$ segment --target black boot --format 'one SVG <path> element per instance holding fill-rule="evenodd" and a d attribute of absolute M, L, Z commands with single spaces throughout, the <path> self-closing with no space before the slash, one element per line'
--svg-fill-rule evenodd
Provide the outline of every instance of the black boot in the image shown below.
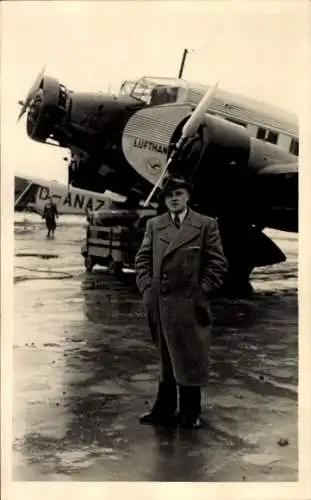
<path fill-rule="evenodd" d="M 177 423 L 176 413 L 177 403 L 177 390 L 176 383 L 172 382 L 160 382 L 158 387 L 158 391 L 157 395 L 156 400 L 153 407 L 150 412 L 143 414 L 140 418 L 140 423 L 145 424 L 171 426 L 175 426 Z"/>
<path fill-rule="evenodd" d="M 190 428 L 195 429 L 201 427 L 202 423 L 200 418 L 201 408 L 201 391 L 199 386 L 180 386 L 179 391 L 179 417 L 178 419 L 180 427 L 186 428 Z"/>

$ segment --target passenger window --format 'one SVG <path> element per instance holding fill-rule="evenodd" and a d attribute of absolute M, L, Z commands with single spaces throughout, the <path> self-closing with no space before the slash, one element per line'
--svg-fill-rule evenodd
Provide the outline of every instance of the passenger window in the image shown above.
<path fill-rule="evenodd" d="M 269 131 L 267 136 L 266 141 L 271 142 L 269 143 L 277 144 L 279 134 L 275 132 L 271 131 Z"/>
<path fill-rule="evenodd" d="M 290 147 L 290 152 L 293 154 L 298 156 L 299 152 L 299 144 L 297 139 L 292 139 Z"/>
<path fill-rule="evenodd" d="M 265 139 L 266 135 L 266 129 L 261 127 L 259 127 L 257 132 L 257 136 L 255 136 L 259 139 Z"/>

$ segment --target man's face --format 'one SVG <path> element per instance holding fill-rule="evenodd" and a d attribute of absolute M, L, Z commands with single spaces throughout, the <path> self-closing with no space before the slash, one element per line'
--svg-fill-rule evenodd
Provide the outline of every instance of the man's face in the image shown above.
<path fill-rule="evenodd" d="M 169 211 L 173 213 L 179 213 L 183 211 L 187 208 L 187 206 L 189 199 L 189 194 L 187 190 L 183 188 L 177 188 L 168 192 L 165 197 L 165 203 Z"/>

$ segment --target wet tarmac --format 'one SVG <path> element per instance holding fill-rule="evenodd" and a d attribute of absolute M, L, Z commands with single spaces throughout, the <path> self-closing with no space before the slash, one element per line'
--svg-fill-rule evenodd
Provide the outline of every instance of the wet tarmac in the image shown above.
<path fill-rule="evenodd" d="M 203 415 L 206 425 L 199 430 L 165 429 L 139 425 L 138 416 L 152 404 L 158 377 L 156 357 L 145 322 L 144 310 L 134 282 L 134 274 L 126 273 L 122 282 L 112 278 L 104 269 L 95 267 L 91 275 L 85 272 L 80 250 L 85 231 L 80 219 L 63 218 L 54 240 L 45 240 L 45 229 L 39 218 L 30 215 L 27 222 L 18 214 L 15 229 L 14 308 L 15 316 L 14 342 L 13 435 L 13 480 L 29 481 L 198 481 L 203 482 L 298 481 L 298 420 L 297 411 L 298 379 L 297 256 L 297 236 L 272 232 L 274 239 L 287 254 L 288 261 L 277 266 L 255 270 L 252 282 L 258 293 L 254 299 L 237 301 L 217 300 L 212 304 L 214 319 L 211 383 L 203 395 Z"/>

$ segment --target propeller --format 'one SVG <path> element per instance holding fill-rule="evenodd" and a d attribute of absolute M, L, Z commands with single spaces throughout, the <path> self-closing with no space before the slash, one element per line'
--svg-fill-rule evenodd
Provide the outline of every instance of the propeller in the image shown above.
<path fill-rule="evenodd" d="M 18 123 L 26 111 L 30 103 L 35 97 L 37 92 L 40 87 L 41 82 L 43 78 L 45 70 L 45 65 L 40 72 L 32 86 L 28 92 L 27 96 L 24 102 L 19 100 L 18 105 L 19 103 L 22 107 L 17 119 Z"/>
<path fill-rule="evenodd" d="M 202 123 L 204 119 L 205 114 L 213 99 L 217 89 L 219 81 L 217 81 L 206 93 L 201 100 L 189 118 L 184 125 L 182 130 L 181 137 L 170 156 L 162 173 L 143 205 L 145 207 L 149 204 L 156 190 L 160 185 L 167 171 L 170 164 L 177 156 L 186 142 L 186 140 L 195 135 L 199 127 Z"/>

